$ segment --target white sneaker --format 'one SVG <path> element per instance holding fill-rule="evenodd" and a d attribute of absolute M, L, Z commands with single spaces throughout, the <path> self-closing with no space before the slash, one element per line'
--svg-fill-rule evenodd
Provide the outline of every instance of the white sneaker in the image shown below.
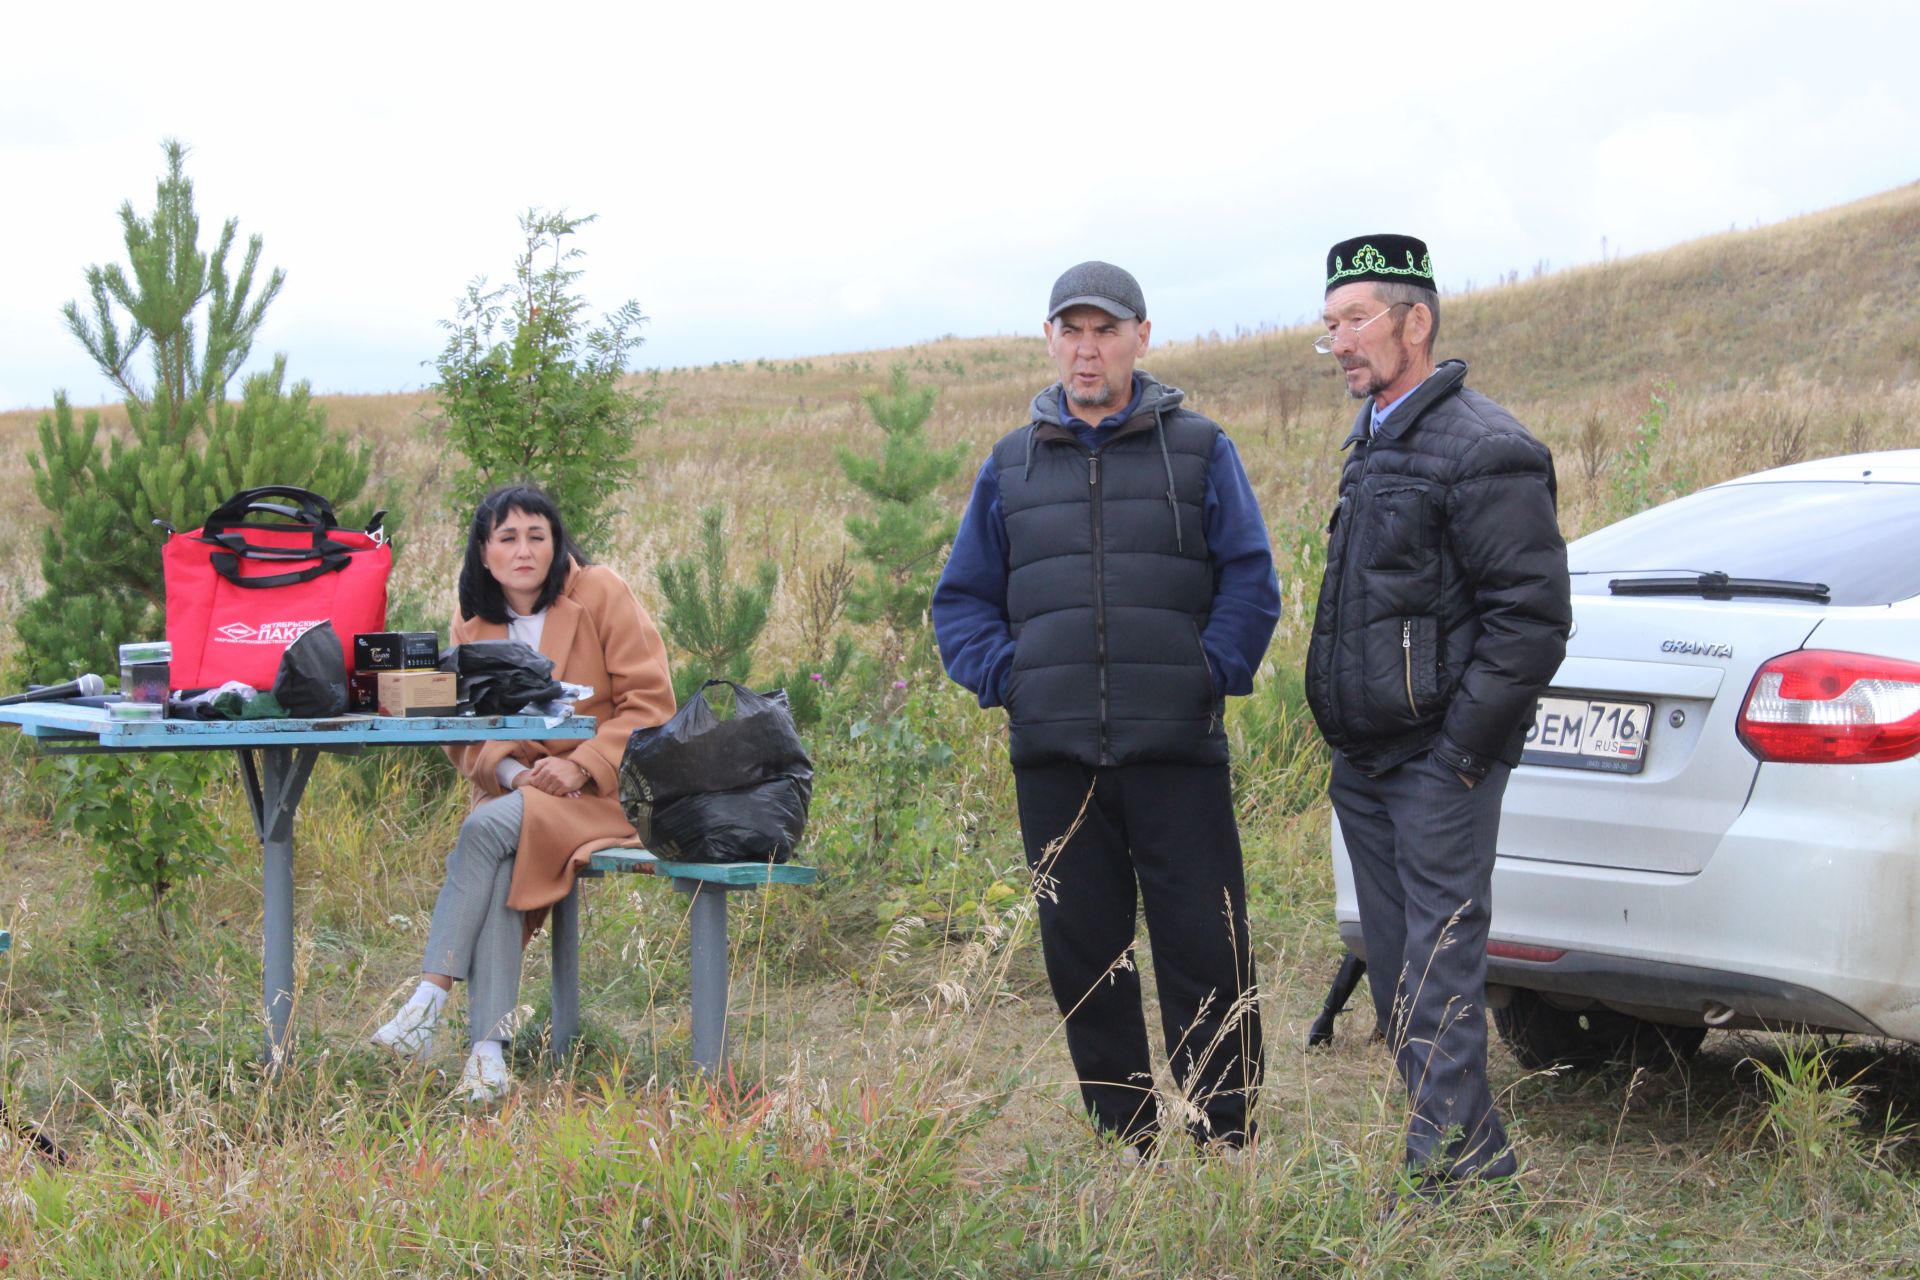
<path fill-rule="evenodd" d="M 455 1100 L 485 1106 L 498 1101 L 511 1092 L 514 1082 L 504 1060 L 498 1056 L 475 1052 L 469 1054 L 459 1082 L 454 1091 Z"/>
<path fill-rule="evenodd" d="M 370 1038 L 372 1044 L 405 1059 L 424 1062 L 431 1054 L 437 1021 L 436 1011 L 429 1005 L 410 1002 L 400 1009 L 392 1019 L 377 1030 Z"/>

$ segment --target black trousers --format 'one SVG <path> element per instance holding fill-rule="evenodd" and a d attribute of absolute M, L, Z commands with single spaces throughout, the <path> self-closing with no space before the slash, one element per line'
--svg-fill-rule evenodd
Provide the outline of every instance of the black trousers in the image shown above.
<path fill-rule="evenodd" d="M 1249 1112 L 1261 1075 L 1262 1039 L 1247 926 L 1243 865 L 1227 766 L 1143 764 L 1104 768 L 1053 764 L 1015 769 L 1019 813 L 1029 864 L 1035 871 L 1043 954 L 1085 1104 L 1099 1130 L 1140 1147 L 1151 1141 L 1159 1125 L 1138 972 L 1131 960 L 1138 909 L 1144 907 L 1170 1064 L 1191 1111 L 1179 1106 L 1167 1122 L 1185 1124 L 1197 1138 L 1242 1143 L 1252 1132 Z"/>
<path fill-rule="evenodd" d="M 1453 771 L 1428 752 L 1373 778 L 1356 771 L 1336 751 L 1329 790 L 1353 868 L 1372 999 L 1413 1106 L 1406 1147 L 1407 1166 L 1416 1176 L 1441 1179 L 1511 1174 L 1516 1162 L 1488 1088 L 1485 988 L 1491 886 L 1501 805 L 1510 770 L 1499 763 L 1470 790 Z"/>

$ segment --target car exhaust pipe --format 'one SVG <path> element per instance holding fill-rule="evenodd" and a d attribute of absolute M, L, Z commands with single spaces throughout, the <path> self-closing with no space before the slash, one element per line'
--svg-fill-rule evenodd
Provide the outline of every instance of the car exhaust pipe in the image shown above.
<path fill-rule="evenodd" d="M 1703 1008 L 1703 1021 L 1710 1027 L 1720 1027 L 1725 1025 L 1737 1016 L 1737 1011 L 1728 1005 L 1717 1002 L 1709 1002 Z"/>

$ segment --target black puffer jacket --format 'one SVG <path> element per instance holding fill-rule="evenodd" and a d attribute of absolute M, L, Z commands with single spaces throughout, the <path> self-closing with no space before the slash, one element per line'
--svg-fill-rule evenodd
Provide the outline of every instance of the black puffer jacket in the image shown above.
<path fill-rule="evenodd" d="M 1494 761 L 1517 764 L 1535 700 L 1562 662 L 1571 619 L 1566 553 L 1555 515 L 1556 488 L 1550 452 L 1500 406 L 1464 386 L 1467 365 L 1452 359 L 1441 364 L 1368 440 L 1370 408 L 1364 406 L 1348 439 L 1338 506 L 1329 525 L 1328 557 L 1307 660 L 1308 700 L 1324 737 L 1357 769 L 1375 775 L 1432 748 L 1464 775 L 1483 776 Z"/>
<path fill-rule="evenodd" d="M 1202 639 L 1216 594 L 1215 565 L 1203 531 L 1209 464 L 1220 428 L 1182 405 L 1181 391 L 1143 377 L 1139 406 L 1096 453 L 1061 424 L 1060 390 L 1052 387 L 1034 401 L 1034 423 L 1003 438 L 992 451 L 1008 539 L 1007 617 L 1017 648 L 1003 694 L 1010 718 L 1010 756 L 1016 768 L 1066 759 L 1094 767 L 1156 762 L 1223 765 L 1228 759 L 1221 697 L 1216 694 Z"/>

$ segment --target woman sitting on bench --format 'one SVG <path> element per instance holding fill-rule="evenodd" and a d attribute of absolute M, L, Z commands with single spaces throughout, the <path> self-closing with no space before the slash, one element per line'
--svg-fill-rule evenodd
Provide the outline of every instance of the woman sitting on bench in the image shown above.
<path fill-rule="evenodd" d="M 494 491 L 481 501 L 471 523 L 451 641 L 519 640 L 554 660 L 554 678 L 593 688 L 575 710 L 598 718 L 597 734 L 586 741 L 487 741 L 447 748 L 474 790 L 474 806 L 461 827 L 432 917 L 421 982 L 407 1003 L 371 1037 L 374 1044 L 406 1058 L 426 1058 L 452 982 L 466 979 L 472 1046 L 456 1094 L 482 1104 L 502 1097 L 513 1085 L 503 1056 L 518 998 L 522 952 L 550 908 L 569 894 L 577 868 L 597 849 L 640 843 L 618 800 L 617 768 L 630 733 L 668 720 L 676 708 L 661 636 L 627 584 L 613 570 L 590 563 L 569 538 L 554 503 L 537 488 L 517 484 Z"/>

